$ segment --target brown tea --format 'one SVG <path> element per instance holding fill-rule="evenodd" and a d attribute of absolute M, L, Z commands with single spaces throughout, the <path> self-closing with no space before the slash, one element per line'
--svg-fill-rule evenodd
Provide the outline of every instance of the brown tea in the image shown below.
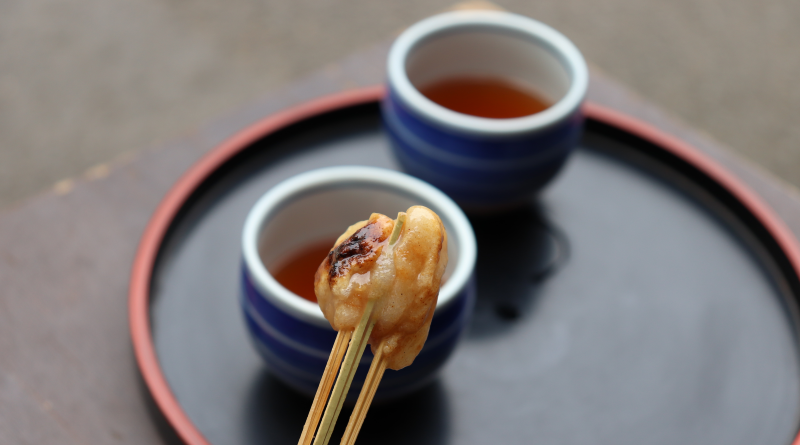
<path fill-rule="evenodd" d="M 522 117 L 540 112 L 548 108 L 551 104 L 533 92 L 508 81 L 499 78 L 481 77 L 457 77 L 438 81 L 419 89 L 422 94 L 432 101 L 454 111 L 479 117 L 501 119 Z"/>
<path fill-rule="evenodd" d="M 270 271 L 275 279 L 287 289 L 303 298 L 316 303 L 317 299 L 314 290 L 314 278 L 316 271 L 334 244 L 335 239 L 320 241 L 309 244 L 295 251 L 289 255 L 276 267 L 270 268 Z"/>

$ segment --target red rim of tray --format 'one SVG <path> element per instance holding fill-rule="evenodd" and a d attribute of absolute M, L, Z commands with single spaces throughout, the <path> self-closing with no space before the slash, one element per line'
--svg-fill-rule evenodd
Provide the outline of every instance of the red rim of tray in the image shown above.
<path fill-rule="evenodd" d="M 191 445 L 210 445 L 186 414 L 174 396 L 159 365 L 150 328 L 150 283 L 157 256 L 163 240 L 174 218 L 198 186 L 220 167 L 247 146 L 273 132 L 311 117 L 339 109 L 380 100 L 386 90 L 381 86 L 373 86 L 325 96 L 271 115 L 241 131 L 205 155 L 183 175 L 164 197 L 147 225 L 139 245 L 132 268 L 129 290 L 129 323 L 135 355 L 143 379 L 157 407 L 182 441 Z M 775 240 L 786 256 L 796 274 L 800 277 L 800 248 L 794 236 L 777 215 L 744 183 L 711 158 L 677 138 L 667 134 L 637 119 L 593 103 L 586 103 L 583 109 L 586 117 L 617 128 L 656 145 L 693 166 L 725 189 L 747 209 Z M 793 445 L 800 445 L 800 434 L 792 440 Z"/>

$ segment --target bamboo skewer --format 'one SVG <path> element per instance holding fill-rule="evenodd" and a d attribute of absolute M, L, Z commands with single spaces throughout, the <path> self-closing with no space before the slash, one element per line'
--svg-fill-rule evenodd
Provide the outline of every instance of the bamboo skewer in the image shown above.
<path fill-rule="evenodd" d="M 383 355 L 384 342 L 381 342 L 373 359 L 372 363 L 358 399 L 351 415 L 346 429 L 342 438 L 341 445 L 353 445 L 363 424 L 365 418 L 383 375 L 386 369 L 386 361 Z"/>
<path fill-rule="evenodd" d="M 327 445 L 349 389 L 353 378 L 368 341 L 374 322 L 370 322 L 374 300 L 368 302 L 359 324 L 354 331 L 342 366 L 331 396 L 322 419 L 322 422 L 315 438 L 314 445 Z"/>
<path fill-rule="evenodd" d="M 327 400 L 332 388 L 338 371 L 350 340 L 352 333 L 340 331 L 337 336 L 327 363 L 310 411 L 299 440 L 298 445 L 310 445 L 313 439 L 316 428 L 322 416 Z"/>

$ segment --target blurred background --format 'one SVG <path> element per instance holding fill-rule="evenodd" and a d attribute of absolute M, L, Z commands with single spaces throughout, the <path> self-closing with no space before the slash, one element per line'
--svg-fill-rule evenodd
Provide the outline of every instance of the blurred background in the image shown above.
<path fill-rule="evenodd" d="M 66 178 L 79 176 L 95 165 L 124 157 L 190 134 L 195 129 L 270 92 L 359 50 L 392 39 L 401 29 L 418 20 L 453 6 L 454 0 L 354 1 L 314 0 L 4 0 L 0 2 L 0 212 Z M 800 0 L 497 0 L 496 5 L 550 24 L 573 40 L 593 66 L 786 181 L 800 186 Z"/>

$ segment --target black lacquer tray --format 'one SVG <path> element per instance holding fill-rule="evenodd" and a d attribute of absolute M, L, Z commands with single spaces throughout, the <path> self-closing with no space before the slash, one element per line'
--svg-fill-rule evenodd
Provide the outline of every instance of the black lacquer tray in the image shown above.
<path fill-rule="evenodd" d="M 800 424 L 800 362 L 796 310 L 800 288 L 797 246 L 785 227 L 746 188 L 702 154 L 631 119 L 590 105 L 582 144 L 558 178 L 527 207 L 500 216 L 471 218 L 479 240 L 479 295 L 474 317 L 464 341 L 435 383 L 402 400 L 371 408 L 358 443 L 403 444 L 792 444 Z M 294 174 L 326 165 L 355 164 L 397 168 L 381 128 L 378 103 L 382 89 L 372 88 L 324 98 L 268 118 L 220 146 L 186 174 L 165 199 L 143 237 L 132 276 L 130 303 L 132 336 L 147 395 L 152 399 L 155 417 L 165 428 L 165 437 L 193 444 L 295 444 L 311 402 L 274 380 L 249 343 L 238 303 L 241 232 L 244 218 L 256 199 L 273 185 Z M 350 413 L 343 411 L 340 431 Z"/>

